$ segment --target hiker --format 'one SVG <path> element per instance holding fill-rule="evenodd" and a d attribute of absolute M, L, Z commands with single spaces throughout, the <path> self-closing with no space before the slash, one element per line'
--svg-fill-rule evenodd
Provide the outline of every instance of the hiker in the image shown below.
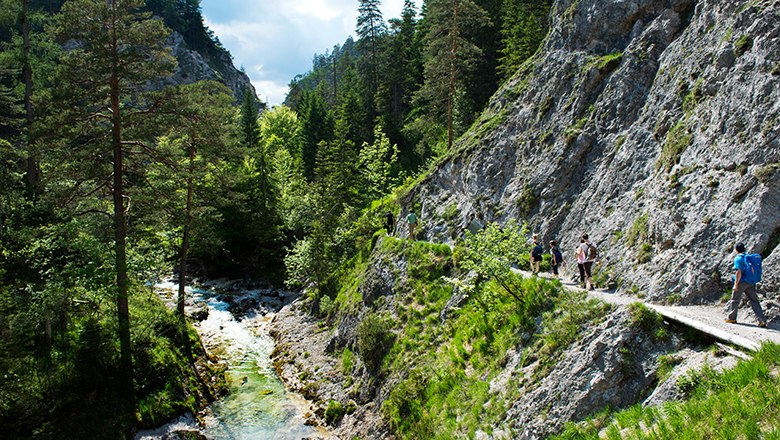
<path fill-rule="evenodd" d="M 577 247 L 575 251 L 575 256 L 579 273 L 579 283 L 580 287 L 585 287 L 586 273 L 584 268 L 584 264 L 586 259 L 584 249 L 583 251 L 583 246 L 585 242 L 584 238 L 580 238 L 580 243 Z"/>
<path fill-rule="evenodd" d="M 540 243 L 538 234 L 533 234 L 533 241 L 531 250 L 530 255 L 530 260 L 531 270 L 533 275 L 537 275 L 540 270 L 540 263 L 543 259 L 543 248 Z"/>
<path fill-rule="evenodd" d="M 389 211 L 388 210 L 385 216 L 384 227 L 385 228 L 388 235 L 392 236 L 395 226 L 395 220 L 393 214 Z"/>
<path fill-rule="evenodd" d="M 577 250 L 577 256 L 578 268 L 580 272 L 580 283 L 581 287 L 586 288 L 590 290 L 594 289 L 592 277 L 592 268 L 593 264 L 597 259 L 597 247 L 590 242 L 588 234 L 583 234 L 580 240 L 580 245 Z"/>
<path fill-rule="evenodd" d="M 418 220 L 416 215 L 412 212 L 410 211 L 406 218 L 407 224 L 408 222 L 409 234 L 409 238 L 410 240 L 414 240 L 415 234 L 414 236 L 414 231 Z"/>
<path fill-rule="evenodd" d="M 766 327 L 767 323 L 757 294 L 756 285 L 760 280 L 760 259 L 755 263 L 751 262 L 747 253 L 744 243 L 736 243 L 734 250 L 737 254 L 734 260 L 733 266 L 735 270 L 733 281 L 732 295 L 726 309 L 728 313 L 725 323 L 737 323 L 737 313 L 742 297 L 742 293 L 745 294 L 751 307 L 757 318 L 759 327 Z M 758 264 L 758 269 L 754 266 Z"/>
<path fill-rule="evenodd" d="M 563 257 L 556 240 L 552 240 L 548 243 L 550 244 L 551 264 L 551 270 L 554 278 L 559 279 L 559 272 L 558 268 L 565 265 Z"/>

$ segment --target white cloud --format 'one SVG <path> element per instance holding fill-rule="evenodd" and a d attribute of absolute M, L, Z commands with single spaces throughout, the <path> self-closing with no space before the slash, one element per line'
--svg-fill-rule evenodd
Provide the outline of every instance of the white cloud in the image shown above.
<path fill-rule="evenodd" d="M 288 87 L 287 82 L 283 84 L 275 81 L 258 80 L 256 81 L 251 81 L 256 90 L 258 97 L 264 102 L 268 103 L 269 106 L 273 106 L 281 104 L 285 99 L 286 95 L 288 92 Z"/>
<path fill-rule="evenodd" d="M 272 105 L 280 104 L 284 99 L 289 82 L 295 75 L 307 72 L 311 67 L 311 61 L 314 53 L 323 53 L 337 44 L 342 44 L 350 34 L 354 36 L 359 0 L 282 0 L 268 1 L 246 0 L 202 0 L 201 4 L 206 25 L 217 35 L 222 43 L 231 53 L 237 66 L 262 66 L 262 68 L 247 68 L 247 73 L 256 88 L 260 98 Z M 381 8 L 385 19 L 398 17 L 403 7 L 404 0 L 384 0 Z"/>

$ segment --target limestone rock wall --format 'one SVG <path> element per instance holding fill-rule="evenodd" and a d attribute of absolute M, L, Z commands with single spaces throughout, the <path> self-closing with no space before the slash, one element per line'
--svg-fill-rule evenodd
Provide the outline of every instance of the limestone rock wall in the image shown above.
<path fill-rule="evenodd" d="M 404 209 L 419 209 L 423 238 L 448 242 L 460 235 L 472 214 L 484 221 L 525 221 L 546 240 L 557 239 L 571 261 L 580 235 L 586 231 L 599 246 L 603 260 L 601 270 L 612 275 L 621 289 L 641 292 L 653 298 L 699 304 L 719 297 L 730 277 L 734 241 L 744 241 L 752 251 L 766 254 L 764 290 L 776 298 L 780 280 L 780 173 L 780 0 L 558 0 L 554 6 L 551 31 L 540 53 L 495 95 L 482 120 L 460 142 L 461 153 L 448 160 L 411 193 Z M 443 213 L 454 205 L 458 208 L 456 218 Z"/>
<path fill-rule="evenodd" d="M 236 69 L 229 54 L 225 53 L 211 59 L 192 49 L 187 45 L 182 35 L 177 32 L 172 31 L 166 43 L 171 49 L 178 62 L 177 68 L 172 77 L 167 82 L 171 84 L 188 84 L 203 80 L 214 80 L 223 83 L 232 90 L 237 102 L 241 100 L 244 90 L 249 89 L 254 97 L 256 94 L 254 87 L 245 73 Z"/>

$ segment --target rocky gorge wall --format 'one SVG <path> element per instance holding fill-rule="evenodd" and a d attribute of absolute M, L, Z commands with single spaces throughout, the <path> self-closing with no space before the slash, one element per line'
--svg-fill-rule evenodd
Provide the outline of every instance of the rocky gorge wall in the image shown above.
<path fill-rule="evenodd" d="M 188 84 L 204 80 L 214 80 L 224 84 L 230 88 L 237 102 L 242 99 L 244 90 L 251 90 L 252 96 L 256 96 L 255 89 L 247 75 L 242 71 L 236 69 L 228 52 L 220 52 L 219 56 L 208 56 L 190 48 L 181 34 L 173 30 L 166 41 L 177 61 L 177 68 L 171 78 L 167 80 L 167 84 Z"/>
<path fill-rule="evenodd" d="M 401 219 L 410 208 L 419 211 L 423 238 L 451 243 L 472 216 L 490 222 L 525 221 L 546 240 L 557 239 L 571 261 L 580 235 L 586 231 L 599 246 L 603 262 L 601 269 L 622 290 L 630 290 L 657 300 L 697 303 L 718 299 L 730 277 L 734 241 L 744 241 L 751 251 L 764 253 L 765 291 L 774 298 L 780 285 L 780 178 L 780 0 L 557 0 L 551 15 L 551 31 L 541 50 L 493 98 L 482 119 L 459 141 L 460 152 L 442 163 L 407 197 Z"/>

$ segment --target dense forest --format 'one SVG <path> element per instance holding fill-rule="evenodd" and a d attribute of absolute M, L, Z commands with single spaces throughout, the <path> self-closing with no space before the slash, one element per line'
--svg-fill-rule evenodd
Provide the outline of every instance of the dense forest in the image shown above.
<path fill-rule="evenodd" d="M 360 251 L 381 224 L 381 214 L 399 209 L 386 195 L 402 193 L 431 161 L 453 150 L 453 141 L 473 123 L 493 92 L 534 53 L 546 34 L 550 1 L 504 0 L 425 1 L 419 11 L 407 0 L 402 16 L 385 21 L 379 0 L 360 0 L 356 37 L 315 58 L 311 71 L 292 80 L 286 105 L 263 111 L 250 90 L 239 103 L 225 86 L 216 82 L 164 85 L 177 63 L 165 42 L 172 29 L 207 57 L 226 53 L 214 34 L 204 27 L 198 0 L 73 0 L 65 1 L 0 0 L 0 345 L 0 424 L 3 438 L 112 437 L 137 425 L 152 426 L 184 410 L 196 408 L 220 391 L 203 376 L 220 376 L 202 357 L 196 336 L 184 317 L 184 286 L 188 273 L 254 277 L 293 287 L 310 286 L 316 308 L 332 296 L 338 268 Z M 174 271 L 181 284 L 176 311 L 170 312 L 148 286 Z"/>

